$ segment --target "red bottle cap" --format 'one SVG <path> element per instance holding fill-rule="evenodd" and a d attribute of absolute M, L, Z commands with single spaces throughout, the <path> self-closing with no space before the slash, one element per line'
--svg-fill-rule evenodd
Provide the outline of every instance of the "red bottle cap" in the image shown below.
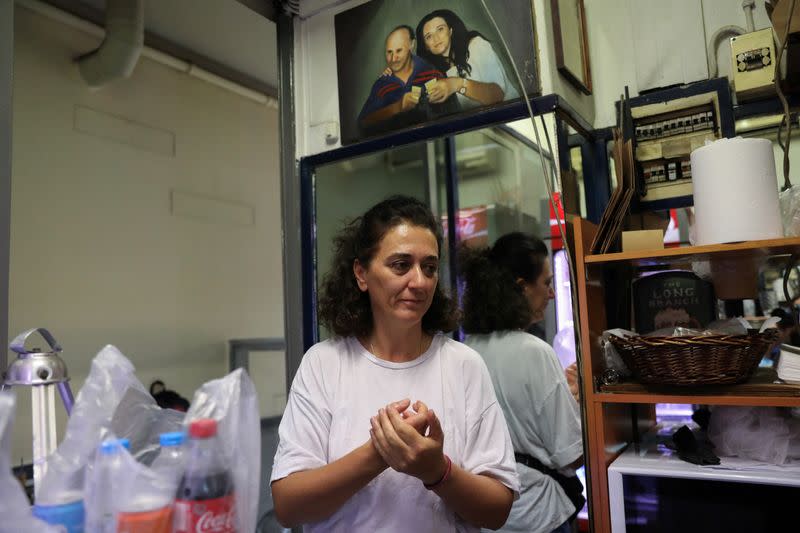
<path fill-rule="evenodd" d="M 217 432 L 217 422 L 213 419 L 198 419 L 190 423 L 189 433 L 192 438 L 207 438 L 215 436 Z"/>

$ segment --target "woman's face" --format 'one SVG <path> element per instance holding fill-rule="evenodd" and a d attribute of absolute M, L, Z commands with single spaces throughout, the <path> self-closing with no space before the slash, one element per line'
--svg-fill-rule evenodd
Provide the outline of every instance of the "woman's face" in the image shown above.
<path fill-rule="evenodd" d="M 378 328 L 381 324 L 409 326 L 420 323 L 431 304 L 438 280 L 438 246 L 435 236 L 429 229 L 403 222 L 387 231 L 381 240 L 378 248 L 367 269 L 356 260 L 354 264 L 354 273 L 360 290 L 369 292 L 374 322 Z"/>
<path fill-rule="evenodd" d="M 550 263 L 546 257 L 543 261 L 542 271 L 537 279 L 532 282 L 523 282 L 523 290 L 530 307 L 532 315 L 532 323 L 538 322 L 544 319 L 544 315 L 548 304 L 550 300 L 554 299 L 554 291 L 552 285 L 553 278 Z"/>
<path fill-rule="evenodd" d="M 427 48 L 433 55 L 449 56 L 451 46 L 452 30 L 442 17 L 434 17 L 423 25 L 423 37 Z"/>

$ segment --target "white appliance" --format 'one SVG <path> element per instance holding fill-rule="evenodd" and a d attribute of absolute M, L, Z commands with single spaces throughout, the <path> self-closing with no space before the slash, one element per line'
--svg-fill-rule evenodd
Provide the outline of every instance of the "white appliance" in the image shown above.
<path fill-rule="evenodd" d="M 752 518 L 752 513 L 746 514 L 755 494 L 768 492 L 786 501 L 797 501 L 797 496 L 800 492 L 800 464 L 796 463 L 788 466 L 758 465 L 752 461 L 736 458 L 722 458 L 722 468 L 695 465 L 682 460 L 672 451 L 651 441 L 636 451 L 632 445 L 608 467 L 609 505 L 610 506 L 612 533 L 628 533 L 629 529 L 644 531 L 654 531 L 643 516 L 630 508 L 626 509 L 626 497 L 629 503 L 637 495 L 631 494 L 632 477 L 652 485 L 657 485 L 660 479 L 680 480 L 686 490 L 683 494 L 690 492 L 700 492 L 701 496 L 696 505 L 698 516 L 703 513 L 715 514 L 720 518 L 735 520 L 740 512 L 742 522 Z M 724 514 L 703 499 L 715 497 L 714 487 L 721 487 L 717 482 L 735 484 L 742 489 L 734 494 L 741 494 L 741 499 L 730 499 L 724 507 Z M 650 506 L 666 508 L 673 512 L 680 508 L 666 499 L 671 498 L 681 499 L 682 495 L 673 493 L 646 494 L 642 499 Z M 774 500 L 771 511 L 778 514 L 774 517 L 782 521 L 781 514 L 788 520 L 797 520 L 794 511 Z M 753 486 L 760 486 L 761 490 L 753 490 Z"/>

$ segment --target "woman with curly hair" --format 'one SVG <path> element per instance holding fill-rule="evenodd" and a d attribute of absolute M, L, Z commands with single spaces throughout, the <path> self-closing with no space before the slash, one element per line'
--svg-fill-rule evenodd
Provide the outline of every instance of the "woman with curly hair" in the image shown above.
<path fill-rule="evenodd" d="M 539 239 L 529 234 L 515 232 L 500 237 L 490 249 L 462 250 L 460 259 L 466 283 L 463 326 L 468 335 L 465 343 L 480 353 L 488 367 L 499 403 L 508 423 L 521 483 L 520 498 L 515 502 L 503 531 L 546 532 L 569 532 L 571 522 L 583 505 L 582 486 L 573 469 L 581 464 L 583 452 L 579 408 L 569 389 L 565 374 L 553 349 L 547 343 L 524 331 L 532 324 L 543 319 L 547 305 L 554 296 L 547 246 Z"/>
<path fill-rule="evenodd" d="M 477 531 L 479 527 L 499 528 L 506 520 L 518 487 L 513 451 L 504 418 L 495 397 L 488 372 L 478 353 L 440 333 L 456 327 L 454 306 L 437 284 L 442 237 L 439 225 L 427 205 L 410 197 L 394 196 L 378 204 L 346 226 L 335 240 L 333 266 L 323 281 L 318 316 L 335 337 L 315 345 L 305 354 L 294 380 L 279 430 L 279 440 L 271 480 L 276 516 L 284 526 L 305 525 L 305 531 Z"/>
<path fill-rule="evenodd" d="M 421 19 L 416 29 L 417 54 L 445 74 L 447 78 L 438 80 L 428 92 L 429 101 L 434 104 L 444 102 L 453 94 L 457 94 L 458 100 L 463 109 L 496 103 L 519 96 L 514 86 L 507 77 L 504 68 L 490 42 L 477 31 L 469 31 L 460 17 L 450 10 L 443 9 L 433 11 Z"/>

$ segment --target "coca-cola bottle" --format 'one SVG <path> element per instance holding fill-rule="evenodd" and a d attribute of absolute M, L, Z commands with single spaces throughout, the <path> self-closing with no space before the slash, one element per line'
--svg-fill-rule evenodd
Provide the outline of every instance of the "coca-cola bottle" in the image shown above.
<path fill-rule="evenodd" d="M 175 505 L 174 533 L 236 533 L 235 518 L 235 498 L 232 477 L 218 445 L 216 420 L 211 419 L 197 419 L 190 424 L 189 431 L 188 457 L 185 471 L 178 488 Z"/>

